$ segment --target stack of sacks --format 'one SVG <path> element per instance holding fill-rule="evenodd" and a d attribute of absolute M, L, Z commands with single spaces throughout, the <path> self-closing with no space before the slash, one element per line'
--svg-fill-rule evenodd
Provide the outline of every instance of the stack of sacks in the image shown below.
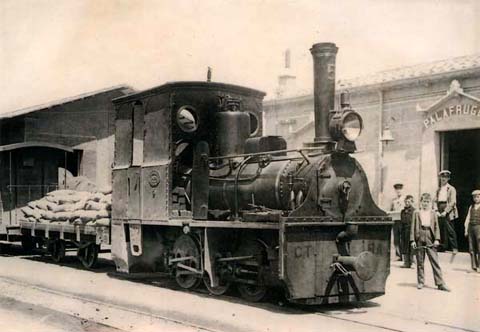
<path fill-rule="evenodd" d="M 111 191 L 97 192 L 92 193 L 85 191 L 63 190 L 57 190 L 47 194 L 46 196 L 39 200 L 30 202 L 27 206 L 21 209 L 24 214 L 27 221 L 48 223 L 52 222 L 80 224 L 103 226 L 109 226 L 111 213 Z"/>

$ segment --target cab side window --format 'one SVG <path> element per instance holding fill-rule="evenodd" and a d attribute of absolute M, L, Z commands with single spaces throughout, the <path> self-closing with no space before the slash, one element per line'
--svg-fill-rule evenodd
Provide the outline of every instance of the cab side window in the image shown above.
<path fill-rule="evenodd" d="M 143 105 L 139 102 L 133 103 L 133 139 L 132 154 L 133 152 L 132 161 L 132 166 L 138 166 L 142 165 L 143 161 L 143 152 L 144 146 L 143 148 L 144 132 L 144 112 Z"/>
<path fill-rule="evenodd" d="M 130 104 L 123 104 L 117 111 L 117 115 L 115 123 L 115 156 L 114 156 L 116 168 L 126 167 L 130 166 L 132 162 L 133 146 L 133 127 L 132 118 L 133 110 Z"/>

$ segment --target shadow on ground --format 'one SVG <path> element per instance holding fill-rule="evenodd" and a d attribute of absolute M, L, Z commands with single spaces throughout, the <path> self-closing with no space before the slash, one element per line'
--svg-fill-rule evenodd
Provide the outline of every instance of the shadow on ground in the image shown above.
<path fill-rule="evenodd" d="M 194 290 L 185 290 L 178 286 L 173 278 L 166 274 L 160 277 L 159 276 L 143 278 L 138 278 L 133 275 L 129 276 L 116 274 L 115 263 L 109 259 L 99 257 L 96 267 L 92 270 L 87 270 L 78 260 L 74 252 L 68 252 L 62 263 L 56 263 L 52 259 L 45 251 L 38 250 L 28 253 L 23 250 L 21 246 L 17 245 L 2 245 L 0 253 L 0 257 L 17 257 L 27 260 L 48 264 L 57 265 L 74 269 L 93 272 L 94 273 L 106 273 L 112 278 L 121 279 L 129 282 L 159 287 L 191 294 L 193 296 L 208 298 L 215 298 L 216 300 L 247 305 L 270 311 L 276 313 L 286 313 L 302 315 L 320 313 L 334 315 L 337 310 L 343 313 L 354 314 L 364 313 L 368 308 L 380 306 L 376 303 L 371 301 L 359 302 L 353 302 L 346 304 L 337 304 L 315 305 L 309 306 L 290 303 L 286 298 L 282 289 L 271 289 L 265 299 L 261 302 L 255 303 L 249 302 L 241 298 L 235 286 L 232 286 L 226 294 L 219 296 L 211 295 L 202 283 L 199 287 Z M 416 284 L 404 284 L 410 286 L 416 287 Z"/>

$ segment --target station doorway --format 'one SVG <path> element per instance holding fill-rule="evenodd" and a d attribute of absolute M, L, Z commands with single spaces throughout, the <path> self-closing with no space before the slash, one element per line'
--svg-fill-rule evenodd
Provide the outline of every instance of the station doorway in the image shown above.
<path fill-rule="evenodd" d="M 450 182 L 457 190 L 457 206 L 459 213 L 459 218 L 455 225 L 458 240 L 459 250 L 464 251 L 468 251 L 468 243 L 464 235 L 464 223 L 469 207 L 472 203 L 471 192 L 475 189 L 480 189 L 480 129 L 468 130 L 450 131 L 440 132 L 440 142 L 442 159 L 441 168 L 450 170 L 452 174 Z"/>

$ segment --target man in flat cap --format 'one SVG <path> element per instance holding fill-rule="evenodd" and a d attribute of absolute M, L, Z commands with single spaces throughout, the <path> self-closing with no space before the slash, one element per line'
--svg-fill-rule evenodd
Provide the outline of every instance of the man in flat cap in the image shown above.
<path fill-rule="evenodd" d="M 468 213 L 465 222 L 465 235 L 468 239 L 469 246 L 469 250 L 471 257 L 471 266 L 474 271 L 480 272 L 480 219 L 480 190 L 474 190 L 472 193 L 474 204 L 469 207 Z"/>
<path fill-rule="evenodd" d="M 458 217 L 456 190 L 449 182 L 451 174 L 451 172 L 447 170 L 443 170 L 438 173 L 439 179 L 439 187 L 436 192 L 436 200 L 435 198 L 441 236 L 441 245 L 443 249 L 451 248 L 454 255 L 458 252 L 457 238 L 454 226 L 454 222 Z"/>
<path fill-rule="evenodd" d="M 397 257 L 397 260 L 402 261 L 402 256 L 400 248 L 400 245 L 402 233 L 401 212 L 405 206 L 405 197 L 403 194 L 403 183 L 394 183 L 393 187 L 395 191 L 395 197 L 392 199 L 389 210 L 389 214 L 394 222 L 393 229 L 393 240 L 395 249 L 395 253 Z"/>

